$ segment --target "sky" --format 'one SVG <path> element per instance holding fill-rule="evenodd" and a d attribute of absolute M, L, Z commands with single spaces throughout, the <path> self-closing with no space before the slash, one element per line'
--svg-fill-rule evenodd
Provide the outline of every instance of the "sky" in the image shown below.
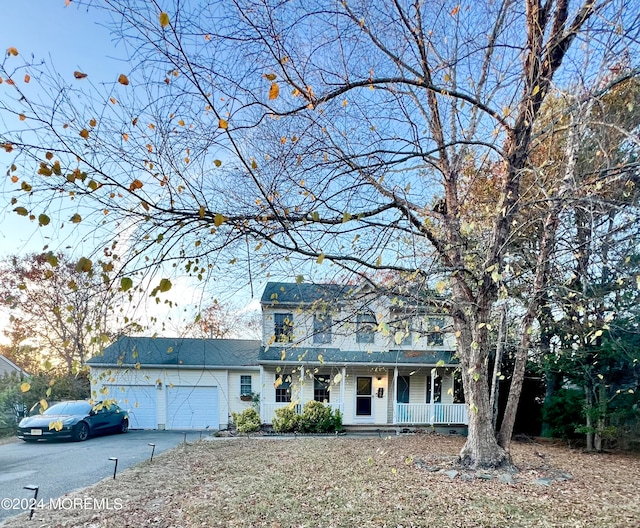
<path fill-rule="evenodd" d="M 73 71 L 91 72 L 91 81 L 112 80 L 125 65 L 118 57 L 124 55 L 114 44 L 108 30 L 103 26 L 108 20 L 98 11 L 79 7 L 72 2 L 67 6 L 65 0 L 23 0 L 18 2 L 3 2 L 0 32 L 0 49 L 5 50 L 11 47 L 18 49 L 20 61 L 43 60 L 61 75 L 73 75 Z M 46 231 L 24 217 L 19 217 L 10 210 L 0 210 L 0 257 L 37 251 L 41 251 L 44 246 L 50 243 Z"/>
<path fill-rule="evenodd" d="M 127 74 L 129 67 L 125 59 L 126 55 L 122 47 L 117 47 L 109 31 L 105 26 L 109 21 L 108 16 L 98 10 L 88 10 L 71 1 L 68 6 L 66 0 L 22 0 L 18 1 L 3 1 L 0 30 L 0 48 L 3 53 L 10 47 L 18 49 L 20 62 L 44 60 L 59 75 L 72 77 L 74 70 L 89 74 L 92 83 L 113 82 L 121 72 Z M 47 235 L 52 230 L 38 227 L 37 223 L 19 216 L 3 204 L 0 208 L 0 258 L 42 251 L 46 245 L 53 250 L 64 249 L 65 240 L 61 243 L 49 239 Z M 178 297 L 184 303 L 188 301 L 198 302 L 203 285 L 193 285 L 181 280 L 174 282 L 174 290 L 180 290 Z M 259 309 L 258 300 L 249 293 L 236 304 L 245 311 Z M 163 307 L 151 307 L 153 315 L 159 315 Z M 8 162 L 0 156 L 0 167 Z M 259 298 L 261 291 L 257 290 L 254 295 Z M 169 325 L 167 333 L 171 333 L 173 325 Z M 0 313 L 0 327 L 4 317 Z"/>

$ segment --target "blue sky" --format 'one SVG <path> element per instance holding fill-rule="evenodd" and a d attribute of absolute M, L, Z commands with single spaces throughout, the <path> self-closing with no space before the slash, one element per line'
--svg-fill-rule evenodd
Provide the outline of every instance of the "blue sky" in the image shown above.
<path fill-rule="evenodd" d="M 111 81 L 121 72 L 127 72 L 128 66 L 117 58 L 124 56 L 123 50 L 117 50 L 108 29 L 103 26 L 108 20 L 101 11 L 71 4 L 66 6 L 65 0 L 22 0 L 2 3 L 2 26 L 0 30 L 0 48 L 3 52 L 10 47 L 17 48 L 19 55 L 15 60 L 20 63 L 45 61 L 51 69 L 63 76 L 71 78 L 74 71 L 78 70 L 88 74 L 92 82 Z M 51 242 L 47 237 L 47 229 L 38 228 L 37 224 L 15 214 L 9 208 L 8 212 L 0 208 L 0 258 L 10 254 L 38 251 Z M 57 249 L 57 243 L 52 243 L 52 249 Z M 0 161 L 4 167 L 4 157 Z"/>

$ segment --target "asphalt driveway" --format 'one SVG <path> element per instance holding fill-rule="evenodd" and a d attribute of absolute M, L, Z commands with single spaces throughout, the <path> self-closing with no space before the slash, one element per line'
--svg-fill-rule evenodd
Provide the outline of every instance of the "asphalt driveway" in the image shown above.
<path fill-rule="evenodd" d="M 15 509 L 22 499 L 33 498 L 33 492 L 23 489 L 28 485 L 39 485 L 38 499 L 48 500 L 57 498 L 74 490 L 90 485 L 113 475 L 114 463 L 109 457 L 118 457 L 118 471 L 150 458 L 152 448 L 147 444 L 152 443 L 156 444 L 155 453 L 160 453 L 176 446 L 185 440 L 185 433 L 177 431 L 131 431 L 123 435 L 113 435 L 91 438 L 84 442 L 49 442 L 27 443 L 18 440 L 0 445 L 0 524 L 6 517 L 22 513 L 23 509 Z M 186 442 L 193 442 L 200 439 L 200 432 L 187 432 Z"/>

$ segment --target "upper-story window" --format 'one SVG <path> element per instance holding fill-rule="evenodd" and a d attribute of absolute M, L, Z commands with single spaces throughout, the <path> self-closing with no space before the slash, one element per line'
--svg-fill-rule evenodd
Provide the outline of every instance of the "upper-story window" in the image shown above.
<path fill-rule="evenodd" d="M 314 314 L 313 331 L 313 342 L 317 344 L 324 344 L 331 343 L 332 335 L 332 319 L 331 315 L 319 313 L 320 314 Z"/>
<path fill-rule="evenodd" d="M 274 333 L 276 342 L 290 342 L 293 337 L 293 313 L 276 313 L 274 316 Z"/>
<path fill-rule="evenodd" d="M 427 346 L 444 346 L 444 334 L 443 329 L 445 322 L 443 317 L 427 317 Z"/>
<path fill-rule="evenodd" d="M 371 312 L 363 312 L 357 314 L 356 327 L 356 339 L 357 343 L 374 343 L 375 339 L 375 333 L 377 326 L 376 316 Z"/>

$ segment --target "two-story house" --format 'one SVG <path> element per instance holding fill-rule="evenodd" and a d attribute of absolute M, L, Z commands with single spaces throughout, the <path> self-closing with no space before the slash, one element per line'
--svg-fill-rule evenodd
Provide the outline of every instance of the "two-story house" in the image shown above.
<path fill-rule="evenodd" d="M 430 302 L 418 303 L 373 293 L 366 288 L 328 284 L 286 283 L 267 283 L 261 299 L 262 317 L 262 339 L 258 341 L 245 340 L 123 337 L 107 347 L 102 355 L 89 360 L 93 383 L 94 399 L 115 398 L 131 413 L 131 428 L 204 429 L 227 428 L 231 414 L 252 405 L 258 408 L 263 423 L 270 424 L 277 409 L 288 405 L 300 411 L 306 402 L 316 399 L 342 411 L 344 426 L 463 425 L 467 423 L 467 411 L 456 372 L 455 341 L 447 315 L 437 312 Z"/>

